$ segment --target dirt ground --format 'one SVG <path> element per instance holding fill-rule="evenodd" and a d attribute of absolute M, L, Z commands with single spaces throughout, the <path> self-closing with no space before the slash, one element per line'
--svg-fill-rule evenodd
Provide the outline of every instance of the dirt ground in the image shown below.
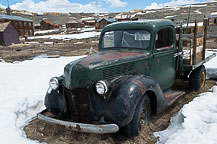
<path fill-rule="evenodd" d="M 159 115 L 157 116 L 153 116 L 149 125 L 145 127 L 142 128 L 140 135 L 136 137 L 133 139 L 127 139 L 122 136 L 121 133 L 113 134 L 103 134 L 105 135 L 90 134 L 75 132 L 69 130 L 65 128 L 59 126 L 55 126 L 39 121 L 37 118 L 31 121 L 24 129 L 28 138 L 35 140 L 37 140 L 40 142 L 45 142 L 51 144 L 83 144 L 87 143 L 102 144 L 102 143 L 107 144 L 107 143 L 112 144 L 122 143 L 123 144 L 133 143 L 138 144 L 138 143 L 145 144 L 143 143 L 151 144 L 156 143 L 157 139 L 153 134 L 154 132 L 161 131 L 167 128 L 170 122 L 171 117 L 176 115 L 179 110 L 186 104 L 193 100 L 198 94 L 209 90 L 212 86 L 216 84 L 217 80 L 208 80 L 204 89 L 197 92 L 192 91 L 188 89 L 188 85 L 187 82 L 182 81 L 178 81 L 175 87 L 176 88 L 177 87 L 181 88 L 186 91 L 186 94 L 180 98 L 170 107 L 165 111 Z"/>
<path fill-rule="evenodd" d="M 26 41 L 29 42 L 39 42 L 39 44 L 26 44 L 22 43 L 9 46 L 0 46 L 0 59 L 2 59 L 7 62 L 22 61 L 26 60 L 31 59 L 42 54 L 46 54 L 49 57 L 69 56 L 88 55 L 90 47 L 93 47 L 95 51 L 96 49 L 97 51 L 98 43 L 98 39 L 96 36 L 95 38 L 91 38 L 79 40 L 60 41 L 56 40 L 52 40 L 40 39 L 32 41 Z M 44 42 L 53 42 L 53 44 L 44 44 Z"/>
<path fill-rule="evenodd" d="M 22 61 L 32 59 L 37 56 L 44 55 L 46 55 L 51 58 L 55 57 L 64 56 L 71 56 L 88 55 L 90 47 L 93 47 L 95 52 L 97 51 L 98 47 L 98 37 L 92 37 L 94 38 L 90 38 L 78 40 L 73 40 L 65 41 L 57 40 L 37 39 L 33 41 L 26 41 L 29 42 L 39 42 L 39 44 L 26 44 L 22 43 L 9 46 L 0 46 L 0 61 L 3 60 L 7 62 Z M 217 47 L 217 38 L 215 37 L 211 37 L 211 38 L 207 40 L 207 49 L 216 49 Z M 53 42 L 53 44 L 43 44 L 47 42 Z"/>

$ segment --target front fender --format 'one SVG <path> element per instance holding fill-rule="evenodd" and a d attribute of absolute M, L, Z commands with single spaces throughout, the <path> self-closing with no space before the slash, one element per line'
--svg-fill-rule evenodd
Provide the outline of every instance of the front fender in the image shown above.
<path fill-rule="evenodd" d="M 61 112 L 65 113 L 67 112 L 67 108 L 65 98 L 63 94 L 64 93 L 62 93 L 58 90 L 51 90 L 51 88 L 48 88 L 48 90 L 45 97 L 44 103 L 46 108 L 52 110 L 52 112 L 57 113 Z"/>
<path fill-rule="evenodd" d="M 100 107 L 99 109 L 94 109 L 99 112 L 94 113 L 98 113 L 99 117 L 104 117 L 105 121 L 113 122 L 117 123 L 120 127 L 122 127 L 126 125 L 132 120 L 134 113 L 136 107 L 140 99 L 144 96 L 147 91 L 151 91 L 154 92 L 157 98 L 157 102 L 160 108 L 157 108 L 157 112 L 158 111 L 166 108 L 167 104 L 158 83 L 153 80 L 149 77 L 142 75 L 138 75 L 136 76 L 125 76 L 120 79 L 114 80 L 111 84 L 111 93 L 109 96 L 109 98 L 103 101 L 101 98 L 101 102 Z M 92 108 L 94 107 L 93 105 Z"/>

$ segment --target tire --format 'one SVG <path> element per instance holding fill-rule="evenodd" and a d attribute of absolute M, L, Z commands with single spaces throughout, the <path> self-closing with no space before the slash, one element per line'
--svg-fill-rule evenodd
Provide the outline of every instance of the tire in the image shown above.
<path fill-rule="evenodd" d="M 138 136 L 141 129 L 141 125 L 144 124 L 142 125 L 147 125 L 149 123 L 151 115 L 151 107 L 150 100 L 146 94 L 145 96 L 141 98 L 141 99 L 138 103 L 134 112 L 133 118 L 129 124 L 124 127 L 123 128 L 124 135 L 128 138 L 135 138 L 133 137 Z"/>
<path fill-rule="evenodd" d="M 189 84 L 190 88 L 191 88 L 196 91 L 200 90 L 200 89 L 205 87 L 206 77 L 206 70 L 204 65 L 201 66 L 193 70 L 190 75 L 189 80 Z"/>

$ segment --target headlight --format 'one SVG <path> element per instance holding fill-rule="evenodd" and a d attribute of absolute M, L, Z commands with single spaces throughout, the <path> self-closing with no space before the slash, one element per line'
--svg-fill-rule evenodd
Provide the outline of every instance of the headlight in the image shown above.
<path fill-rule="evenodd" d="M 103 81 L 98 81 L 95 86 L 96 88 L 97 93 L 101 95 L 103 95 L 107 93 L 108 89 L 107 84 Z"/>
<path fill-rule="evenodd" d="M 58 87 L 59 86 L 57 78 L 51 78 L 49 82 L 49 84 L 51 88 L 51 89 L 56 90 Z"/>

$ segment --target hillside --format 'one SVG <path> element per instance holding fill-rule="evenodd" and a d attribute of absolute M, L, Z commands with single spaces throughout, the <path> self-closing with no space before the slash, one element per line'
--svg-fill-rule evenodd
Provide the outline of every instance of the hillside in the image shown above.
<path fill-rule="evenodd" d="M 187 21 L 189 9 L 190 5 L 184 5 L 182 6 L 170 7 L 166 7 L 158 9 L 140 9 L 132 10 L 128 12 L 116 13 L 102 13 L 98 14 L 92 13 L 55 13 L 57 14 L 51 13 L 39 14 L 26 11 L 15 10 L 13 11 L 13 15 L 20 16 L 27 18 L 32 19 L 34 23 L 40 23 L 40 22 L 43 18 L 47 18 L 54 22 L 54 23 L 62 25 L 74 18 L 79 19 L 87 17 L 97 17 L 99 16 L 114 17 L 118 14 L 121 15 L 127 15 L 131 17 L 136 17 L 140 19 L 159 19 L 164 18 L 171 19 L 175 19 L 176 22 L 179 22 L 181 19 L 184 23 Z M 211 1 L 213 2 L 209 2 L 196 4 L 191 5 L 190 20 L 190 22 L 194 22 L 195 17 L 196 18 L 201 22 L 205 14 L 207 15 L 214 14 L 217 12 L 217 1 Z M 5 9 L 0 9 L 0 13 L 5 13 Z"/>

